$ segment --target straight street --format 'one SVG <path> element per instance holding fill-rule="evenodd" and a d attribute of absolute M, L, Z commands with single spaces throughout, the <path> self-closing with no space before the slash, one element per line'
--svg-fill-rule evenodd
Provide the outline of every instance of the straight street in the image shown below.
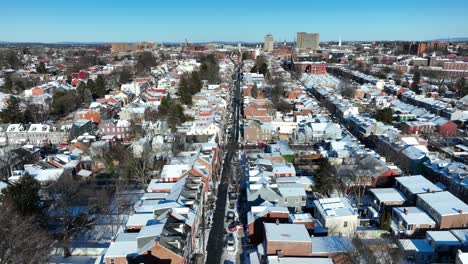
<path fill-rule="evenodd" d="M 209 236 L 207 247 L 207 255 L 206 264 L 219 264 L 225 247 L 225 220 L 227 197 L 230 183 L 232 182 L 232 178 L 236 176 L 232 165 L 234 158 L 237 154 L 239 134 L 240 102 L 240 68 L 237 68 L 235 87 L 232 96 L 232 109 L 233 113 L 232 123 L 232 127 L 228 142 L 224 147 L 226 154 L 223 164 L 223 168 L 220 182 L 218 188 L 216 203 L 216 207 L 213 214 L 213 224 Z"/>

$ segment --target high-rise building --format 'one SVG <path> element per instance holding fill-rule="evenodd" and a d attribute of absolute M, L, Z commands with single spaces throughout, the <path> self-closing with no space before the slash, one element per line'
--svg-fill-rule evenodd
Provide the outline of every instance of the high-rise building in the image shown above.
<path fill-rule="evenodd" d="M 272 52 L 274 48 L 274 44 L 273 35 L 269 34 L 266 34 L 264 38 L 264 51 L 268 52 Z"/>
<path fill-rule="evenodd" d="M 304 49 L 317 50 L 319 49 L 320 37 L 319 33 L 314 33 L 298 32 L 297 35 L 297 41 L 296 39 L 298 49 Z"/>

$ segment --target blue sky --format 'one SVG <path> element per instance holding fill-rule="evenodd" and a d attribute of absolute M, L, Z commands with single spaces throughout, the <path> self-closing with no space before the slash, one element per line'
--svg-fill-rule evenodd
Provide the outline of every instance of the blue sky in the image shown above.
<path fill-rule="evenodd" d="M 157 42 L 170 41 L 182 41 L 186 38 L 191 42 L 220 40 L 229 41 L 262 41 L 265 34 L 272 33 L 276 41 L 293 40 L 297 31 L 320 32 L 322 41 L 337 40 L 340 35 L 343 40 L 420 40 L 453 37 L 468 37 L 468 0 L 349 0 L 291 0 L 287 1 L 239 0 L 135 0 L 129 1 L 107 0 L 2 0 L 0 20 L 0 41 L 33 41 L 48 42 L 71 41 L 153 41 Z"/>

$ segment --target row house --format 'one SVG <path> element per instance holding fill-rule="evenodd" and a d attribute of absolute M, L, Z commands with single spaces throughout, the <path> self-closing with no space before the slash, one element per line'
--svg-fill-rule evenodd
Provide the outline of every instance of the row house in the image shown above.
<path fill-rule="evenodd" d="M 140 97 L 143 101 L 156 107 L 159 107 L 161 103 L 161 102 L 167 95 L 166 91 L 164 89 L 156 88 L 148 88 L 150 89 L 146 89 L 140 96 Z"/>
<path fill-rule="evenodd" d="M 417 239 L 398 239 L 397 244 L 402 250 L 402 258 L 409 259 L 416 263 L 463 263 L 460 259 L 456 260 L 456 257 L 460 257 L 460 252 L 463 252 L 467 250 L 468 245 L 466 237 L 468 236 L 467 230 L 461 229 L 452 229 L 454 230 L 432 231 L 428 231 L 425 236 L 425 237 Z"/>
<path fill-rule="evenodd" d="M 297 131 L 295 134 L 295 141 L 306 143 L 311 142 L 319 142 L 325 140 L 334 140 L 342 138 L 342 130 L 340 126 L 333 122 L 329 121 L 327 122 L 299 122 L 297 127 Z"/>
<path fill-rule="evenodd" d="M 67 131 L 54 126 L 47 125 L 43 124 L 32 124 L 28 125 L 24 124 L 11 124 L 6 127 L 6 130 L 0 131 L 0 141 L 4 142 L 4 144 L 13 145 L 20 145 L 29 143 L 38 146 L 42 146 L 48 144 L 52 144 L 57 145 L 66 143 L 68 140 L 70 135 Z"/>
<path fill-rule="evenodd" d="M 401 125 L 401 129 L 402 133 L 407 134 L 421 134 L 432 135 L 435 131 L 436 130 L 435 123 L 431 122 L 417 121 L 406 121 L 408 122 L 403 122 Z"/>
<path fill-rule="evenodd" d="M 126 142 L 130 141 L 133 137 L 133 132 L 134 134 L 133 128 L 130 122 L 126 120 L 116 120 L 110 119 L 108 120 L 102 120 L 102 121 L 99 125 L 99 133 L 102 135 L 113 136 L 117 139 Z"/>
<path fill-rule="evenodd" d="M 261 246 L 259 252 L 260 258 L 254 261 L 264 261 L 268 263 L 283 263 L 283 261 L 298 263 L 302 262 L 311 263 L 346 263 L 351 262 L 348 252 L 354 251 L 354 246 L 349 238 L 340 236 L 314 237 L 310 237 L 304 224 L 276 223 L 264 223 L 264 242 Z"/>
<path fill-rule="evenodd" d="M 304 185 L 297 183 L 281 183 L 263 184 L 259 183 L 261 181 L 252 184 L 251 183 L 247 189 L 247 200 L 250 206 L 258 206 L 265 202 L 267 202 L 280 207 L 287 207 L 290 211 L 295 213 L 302 212 L 304 207 L 306 206 L 306 200 L 307 196 L 305 192 Z"/>
<path fill-rule="evenodd" d="M 186 176 L 177 182 L 166 196 L 149 200 L 140 200 L 136 208 L 137 212 L 130 216 L 127 222 L 125 232 L 120 232 L 116 237 L 107 250 L 104 256 L 104 263 L 109 264 L 144 263 L 159 261 L 170 263 L 188 263 L 197 251 L 195 245 L 201 242 L 197 240 L 201 235 L 202 230 L 199 228 L 205 199 L 203 194 L 204 184 L 196 177 Z M 144 208 L 147 208 L 143 210 L 137 210 Z"/>
<path fill-rule="evenodd" d="M 426 193 L 439 192 L 443 191 L 441 188 L 434 184 L 423 176 L 421 175 L 414 175 L 410 176 L 399 177 L 395 179 L 395 188 L 404 194 L 407 198 L 408 204 L 415 205 L 418 194 Z"/>
<path fill-rule="evenodd" d="M 394 235 L 399 236 L 403 236 L 407 237 L 412 236 L 419 236 L 425 233 L 426 231 L 435 229 L 437 223 L 425 211 L 418 207 L 395 207 L 391 210 L 392 214 L 391 229 Z"/>
<path fill-rule="evenodd" d="M 423 165 L 422 171 L 427 178 L 433 182 L 441 183 L 453 194 L 466 203 L 468 202 L 468 166 L 465 164 L 448 160 L 437 159 L 430 156 L 429 160 L 425 161 Z"/>
<path fill-rule="evenodd" d="M 432 192 L 422 193 L 417 195 L 416 205 L 423 209 L 436 221 L 437 228 L 440 229 L 464 228 L 468 227 L 468 205 L 459 199 L 449 192 L 446 191 L 442 192 Z"/>
<path fill-rule="evenodd" d="M 247 120 L 244 126 L 244 140 L 247 142 L 269 142 L 275 139 L 277 135 L 277 133 L 270 123 L 262 123 L 261 121 L 257 120 Z"/>

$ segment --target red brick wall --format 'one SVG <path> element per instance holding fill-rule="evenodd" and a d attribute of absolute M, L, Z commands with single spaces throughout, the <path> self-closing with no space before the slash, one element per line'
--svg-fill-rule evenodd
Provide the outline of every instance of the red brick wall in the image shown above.
<path fill-rule="evenodd" d="M 455 135 L 457 129 L 457 125 L 453 122 L 452 121 L 448 121 L 448 122 L 440 126 L 439 125 L 438 132 L 441 136 L 448 137 L 446 136 L 451 136 Z"/>
<path fill-rule="evenodd" d="M 282 250 L 285 257 L 286 256 L 310 256 L 312 253 L 312 243 L 310 242 L 294 242 L 288 241 L 290 242 L 274 241 L 267 241 L 266 244 L 266 254 L 269 255 L 277 255 L 277 250 Z"/>
<path fill-rule="evenodd" d="M 170 260 L 170 264 L 183 264 L 184 262 L 184 258 L 178 255 L 157 243 L 156 244 L 156 245 L 151 248 L 151 255 L 156 257 L 161 260 Z"/>

